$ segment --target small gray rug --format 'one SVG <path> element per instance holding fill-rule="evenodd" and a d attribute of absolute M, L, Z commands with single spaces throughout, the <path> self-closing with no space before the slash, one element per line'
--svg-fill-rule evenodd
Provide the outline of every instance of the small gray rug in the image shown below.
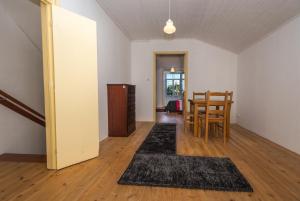
<path fill-rule="evenodd" d="M 136 153 L 141 154 L 176 154 L 176 124 L 157 123 L 151 130 L 150 132 L 142 144 L 136 152 Z"/>
<path fill-rule="evenodd" d="M 157 124 L 152 129 L 150 133 L 138 150 L 132 160 L 127 169 L 118 181 L 119 184 L 128 185 L 158 186 L 163 187 L 170 187 L 211 190 L 226 191 L 253 192 L 253 189 L 229 158 L 206 157 L 186 156 L 182 156 L 176 155 L 176 124 Z"/>

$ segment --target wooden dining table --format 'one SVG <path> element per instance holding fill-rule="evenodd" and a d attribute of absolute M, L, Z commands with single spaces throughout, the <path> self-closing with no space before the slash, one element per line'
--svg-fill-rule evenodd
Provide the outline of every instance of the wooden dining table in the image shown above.
<path fill-rule="evenodd" d="M 188 100 L 190 104 L 190 111 L 192 107 L 193 108 L 194 116 L 194 130 L 193 128 L 194 135 L 195 137 L 199 137 L 198 127 L 199 127 L 198 123 L 199 108 L 204 107 L 206 107 L 207 101 L 208 100 L 202 99 L 198 99 L 192 100 L 194 99 L 188 99 Z M 228 135 L 229 137 L 230 129 L 229 130 L 230 122 L 230 109 L 227 114 L 227 123 L 226 121 L 227 127 L 226 125 Z M 216 103 L 211 106 L 214 106 L 218 107 L 220 106 L 222 101 L 219 101 L 217 100 L 212 102 Z M 227 103 L 230 104 L 230 107 L 234 102 L 232 101 Z"/>

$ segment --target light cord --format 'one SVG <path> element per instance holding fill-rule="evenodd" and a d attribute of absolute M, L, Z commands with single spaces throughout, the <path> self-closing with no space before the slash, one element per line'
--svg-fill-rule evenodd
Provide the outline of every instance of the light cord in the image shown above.
<path fill-rule="evenodd" d="M 169 1 L 169 20 L 171 15 L 170 0 Z"/>

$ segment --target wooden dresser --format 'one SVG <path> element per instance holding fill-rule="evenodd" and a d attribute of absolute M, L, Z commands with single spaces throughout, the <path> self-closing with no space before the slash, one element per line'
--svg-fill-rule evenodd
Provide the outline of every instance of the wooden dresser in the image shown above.
<path fill-rule="evenodd" d="M 135 111 L 135 85 L 123 84 L 107 84 L 108 100 L 108 117 L 109 137 L 125 137 L 129 136 L 133 132 L 134 132 L 136 128 Z"/>

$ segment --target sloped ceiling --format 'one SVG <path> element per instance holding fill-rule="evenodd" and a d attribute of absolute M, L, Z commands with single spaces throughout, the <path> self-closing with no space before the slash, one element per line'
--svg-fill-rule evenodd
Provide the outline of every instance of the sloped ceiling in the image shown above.
<path fill-rule="evenodd" d="M 0 0 L 0 4 L 4 9 L 6 13 L 5 14 L 9 16 L 15 23 L 15 24 L 25 35 L 30 42 L 41 52 L 42 46 L 41 25 L 41 18 L 40 9 L 39 5 L 34 4 L 33 1 L 29 0 Z"/>
<path fill-rule="evenodd" d="M 289 20 L 300 13 L 300 0 L 171 0 L 171 17 L 177 28 L 177 33 L 171 38 L 195 38 L 231 51 L 237 53 L 248 47 Z M 99 4 L 131 40 L 136 40 L 167 39 L 162 30 L 165 23 L 168 18 L 168 0 L 96 0 Z"/>

